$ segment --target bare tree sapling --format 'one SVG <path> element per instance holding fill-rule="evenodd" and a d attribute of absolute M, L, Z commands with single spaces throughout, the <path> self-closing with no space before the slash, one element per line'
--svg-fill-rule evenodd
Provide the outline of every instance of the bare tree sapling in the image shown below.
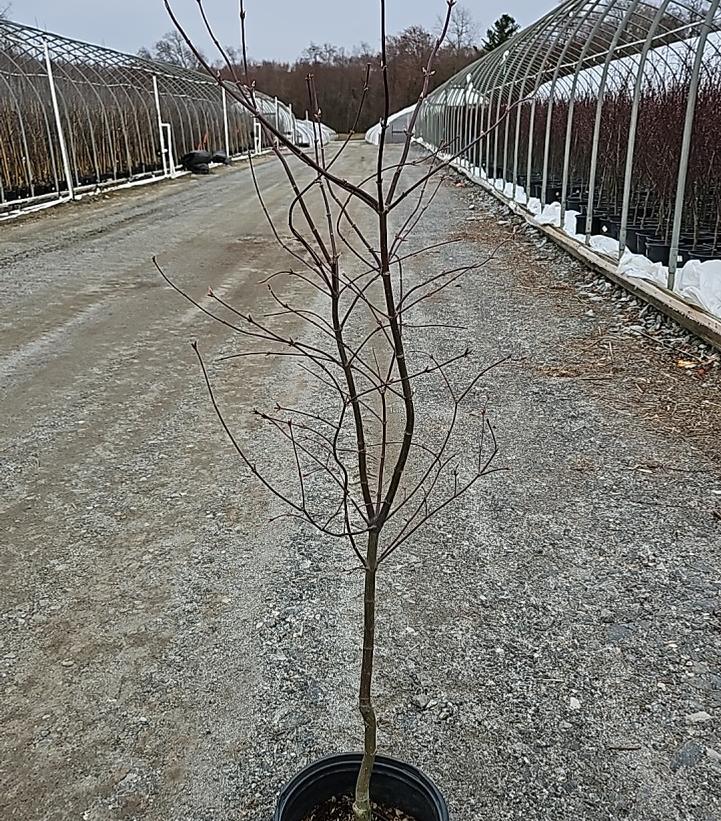
<path fill-rule="evenodd" d="M 164 0 L 171 18 L 198 62 L 224 86 L 229 97 L 259 121 L 290 188 L 286 229 L 276 225 L 265 202 L 252 157 L 250 169 L 258 200 L 273 235 L 290 260 L 287 270 L 267 273 L 266 285 L 275 309 L 262 316 L 254 315 L 211 290 L 209 304 L 182 289 L 156 264 L 165 280 L 197 308 L 238 334 L 248 345 L 229 359 L 276 356 L 295 364 L 303 378 L 313 380 L 323 396 L 322 406 L 258 408 L 253 411 L 281 439 L 295 476 L 288 486 L 231 430 L 199 346 L 193 343 L 214 409 L 242 464 L 286 507 L 288 516 L 308 523 L 323 535 L 346 540 L 363 575 L 363 632 L 358 704 L 364 727 L 363 754 L 352 807 L 355 821 L 371 821 L 370 781 L 377 750 L 377 721 L 373 697 L 378 573 L 382 566 L 433 517 L 456 502 L 483 478 L 496 471 L 497 443 L 484 407 L 475 407 L 473 443 L 459 439 L 461 416 L 482 376 L 498 362 L 475 368 L 469 347 L 450 352 L 416 350 L 410 343 L 418 330 L 450 326 L 419 321 L 419 308 L 489 260 L 444 269 L 427 264 L 408 282 L 405 269 L 457 240 L 452 239 L 407 251 L 422 219 L 427 215 L 451 161 L 479 143 L 486 134 L 477 134 L 468 146 L 444 146 L 428 157 L 412 157 L 412 134 L 433 77 L 434 61 L 447 35 L 456 0 L 445 0 L 445 19 L 423 71 L 423 86 L 404 141 L 389 161 L 387 135 L 390 107 L 385 0 L 380 0 L 380 65 L 376 68 L 385 91 L 378 153 L 372 174 L 357 183 L 343 177 L 338 168 L 352 136 L 331 149 L 321 143 L 318 126 L 323 115 L 313 75 L 306 77 L 308 104 L 319 135 L 310 151 L 302 151 L 259 106 L 248 70 L 245 6 L 240 0 L 242 69 L 238 73 L 214 33 L 202 0 L 196 1 L 208 35 L 228 65 L 221 76 L 194 45 L 174 13 L 171 0 Z M 439 434 L 427 423 L 430 410 L 417 402 L 415 386 L 434 379 L 444 393 L 446 417 Z M 288 318 L 303 324 L 304 334 L 291 336 L 280 325 Z M 356 120 L 361 116 L 373 66 L 367 65 Z"/>

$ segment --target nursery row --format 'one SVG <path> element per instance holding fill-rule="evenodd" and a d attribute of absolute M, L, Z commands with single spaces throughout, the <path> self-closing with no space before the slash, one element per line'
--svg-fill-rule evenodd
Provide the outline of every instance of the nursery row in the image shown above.
<path fill-rule="evenodd" d="M 205 74 L 77 42 L 0 19 L 0 208 L 13 208 L 32 202 L 74 193 L 77 189 L 171 171 L 185 154 L 194 150 L 221 151 L 230 156 L 263 149 L 268 141 L 268 136 L 228 92 Z M 286 135 L 292 135 L 299 144 L 307 144 L 313 136 L 313 124 L 297 122 L 288 106 L 259 92 L 256 97 L 262 113 Z M 329 129 L 323 129 L 324 141 L 334 136 Z"/>
<path fill-rule="evenodd" d="M 432 94 L 423 109 L 415 132 L 428 144 L 495 179 L 511 184 L 514 199 L 517 185 L 542 204 L 560 202 L 562 226 L 565 211 L 578 211 L 577 234 L 608 234 L 618 240 L 621 255 L 627 249 L 668 266 L 669 285 L 673 286 L 676 269 L 690 259 L 705 260 L 721 258 L 721 13 L 718 0 L 639 2 L 632 0 L 568 0 L 502 47 L 488 54 Z"/>

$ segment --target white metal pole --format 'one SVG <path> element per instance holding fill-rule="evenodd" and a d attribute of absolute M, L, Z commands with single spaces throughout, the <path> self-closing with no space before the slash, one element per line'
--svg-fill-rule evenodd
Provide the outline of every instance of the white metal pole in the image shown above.
<path fill-rule="evenodd" d="M 280 131 L 279 112 L 279 101 L 277 95 L 274 100 L 275 104 L 275 122 L 276 130 Z M 278 139 L 276 136 L 276 147 L 279 143 Z"/>
<path fill-rule="evenodd" d="M 674 211 L 667 283 L 668 290 L 673 291 L 675 287 L 683 212 L 691 146 L 701 69 L 709 33 L 711 32 L 715 17 L 719 7 L 719 0 L 712 0 L 698 38 L 692 71 L 689 85 L 684 128 L 681 147 L 680 162 Z"/>
<path fill-rule="evenodd" d="M 172 127 L 170 123 L 163 123 L 162 126 L 164 134 L 168 161 L 168 175 L 173 179 L 176 175 L 176 163 L 173 148 L 173 142 Z"/>
<path fill-rule="evenodd" d="M 662 0 L 657 10 L 646 37 L 639 59 L 632 104 L 627 143 L 620 230 L 619 235 L 619 259 L 625 251 L 628 220 L 630 208 L 631 193 L 635 151 L 640 104 L 645 79 L 644 72 L 648 55 L 652 48 L 654 39 L 659 32 L 659 26 L 662 33 L 664 29 L 663 19 L 671 0 Z"/>
<path fill-rule="evenodd" d="M 222 90 L 223 113 L 224 121 L 224 129 L 225 149 L 227 157 L 230 158 L 231 154 L 230 149 L 229 124 L 228 114 L 227 95 L 225 87 L 223 85 Z"/>
<path fill-rule="evenodd" d="M 159 133 L 160 145 L 163 167 L 163 175 L 168 176 L 169 172 L 163 124 L 157 75 L 153 75 L 153 86 Z"/>
<path fill-rule="evenodd" d="M 54 115 L 56 125 L 66 181 L 70 198 L 74 199 L 75 195 L 69 156 L 65 139 L 57 96 L 48 46 L 44 41 L 44 53 Z"/>

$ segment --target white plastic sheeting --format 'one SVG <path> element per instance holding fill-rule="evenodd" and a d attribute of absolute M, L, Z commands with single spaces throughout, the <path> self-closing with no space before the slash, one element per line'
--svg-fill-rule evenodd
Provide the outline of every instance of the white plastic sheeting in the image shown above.
<path fill-rule="evenodd" d="M 648 89 L 663 89 L 673 77 L 680 76 L 689 69 L 690 57 L 699 46 L 699 37 L 690 37 L 670 44 L 666 44 L 650 49 L 644 64 L 643 73 L 644 87 Z M 610 61 L 606 86 L 606 93 L 632 91 L 638 73 L 641 60 L 640 54 L 632 54 Z M 578 88 L 585 93 L 598 93 L 603 72 L 603 63 L 579 71 L 577 80 Z M 704 72 L 710 73 L 713 66 L 718 64 L 721 59 L 721 32 L 713 32 L 708 33 L 704 55 Z M 554 91 L 554 101 L 569 100 L 573 78 L 573 74 L 558 79 Z M 535 97 L 540 100 L 548 100 L 554 83 L 550 81 L 540 86 Z"/>
<path fill-rule="evenodd" d="M 321 145 L 326 145 L 338 138 L 336 132 L 331 128 L 324 124 L 317 124 L 310 120 L 296 120 L 295 125 L 295 141 L 298 146 L 305 147 L 313 147 L 318 140 Z"/>
<path fill-rule="evenodd" d="M 677 271 L 674 293 L 690 303 L 721 319 L 721 260 L 704 261 L 690 260 Z M 668 280 L 668 268 L 660 263 L 654 263 L 643 255 L 633 254 L 627 248 L 618 264 L 618 273 L 630 278 L 638 278 L 653 282 L 666 289 Z M 619 258 L 620 246 L 617 240 L 610 236 L 599 235 L 590 237 L 589 245 L 592 250 L 615 259 Z M 546 206 L 540 215 L 533 220 L 540 225 L 553 225 L 560 228 L 561 205 L 557 202 Z M 576 219 L 578 212 L 566 210 L 563 231 L 581 244 L 585 244 L 586 239 L 585 235 L 576 233 Z"/>
<path fill-rule="evenodd" d="M 705 310 L 715 316 L 721 318 L 721 260 L 704 261 L 690 260 L 677 272 L 675 291 L 688 302 Z M 619 264 L 619 272 L 629 278 L 638 278 L 653 282 L 663 287 L 666 286 L 668 271 L 661 263 L 653 263 L 644 256 L 630 253 L 627 249 Z"/>
<path fill-rule="evenodd" d="M 389 141 L 394 141 L 405 140 L 407 129 L 416 106 L 416 104 L 390 115 L 388 122 L 389 128 L 388 134 L 390 135 Z M 370 128 L 366 133 L 365 138 L 366 142 L 378 146 L 380 142 L 381 124 L 379 123 Z"/>

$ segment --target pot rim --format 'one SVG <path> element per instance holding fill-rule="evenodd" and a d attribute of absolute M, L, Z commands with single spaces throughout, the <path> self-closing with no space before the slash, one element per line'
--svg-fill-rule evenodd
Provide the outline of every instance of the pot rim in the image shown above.
<path fill-rule="evenodd" d="M 274 821 L 282 819 L 282 814 L 286 809 L 286 803 L 291 800 L 296 792 L 302 789 L 307 782 L 345 770 L 349 767 L 359 768 L 362 758 L 362 753 L 339 753 L 329 755 L 311 762 L 295 774 L 279 792 L 274 815 Z M 374 773 L 379 769 L 386 778 L 395 779 L 401 784 L 410 780 L 418 790 L 424 792 L 435 810 L 437 821 L 449 821 L 448 808 L 443 795 L 433 780 L 413 764 L 388 756 L 376 755 Z"/>

